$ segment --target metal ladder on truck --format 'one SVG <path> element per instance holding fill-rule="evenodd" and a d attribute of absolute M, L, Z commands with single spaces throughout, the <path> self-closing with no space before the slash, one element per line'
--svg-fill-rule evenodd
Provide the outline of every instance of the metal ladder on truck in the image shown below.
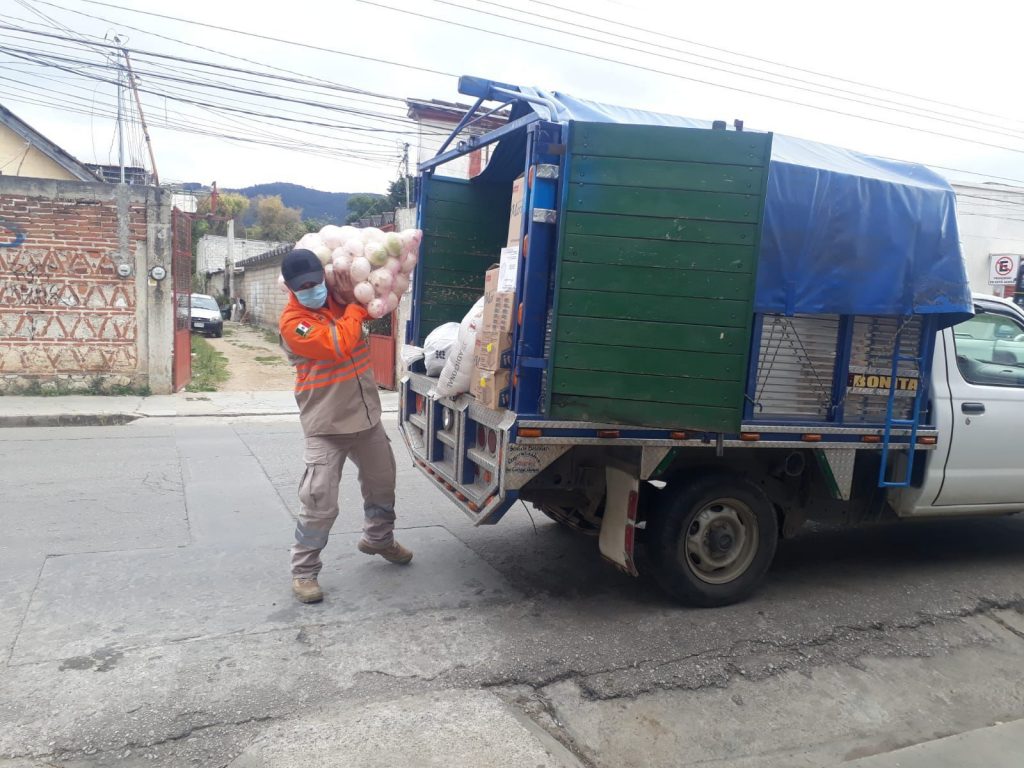
<path fill-rule="evenodd" d="M 925 355 L 930 354 L 931 344 L 925 343 L 929 333 L 934 333 L 930 323 L 922 323 L 917 347 L 919 355 L 907 355 L 902 353 L 902 341 L 904 331 L 910 323 L 911 317 L 904 317 L 897 329 L 894 338 L 894 346 L 891 359 L 890 382 L 882 444 L 882 453 L 879 471 L 878 488 L 902 488 L 911 486 L 916 450 L 917 438 L 921 415 L 922 402 L 925 398 L 926 383 L 925 379 Z M 916 368 L 918 382 L 914 397 L 911 418 L 895 418 L 896 399 L 900 363 L 913 363 Z M 893 433 L 894 429 L 910 429 L 905 470 L 901 478 L 889 479 L 889 467 Z"/>

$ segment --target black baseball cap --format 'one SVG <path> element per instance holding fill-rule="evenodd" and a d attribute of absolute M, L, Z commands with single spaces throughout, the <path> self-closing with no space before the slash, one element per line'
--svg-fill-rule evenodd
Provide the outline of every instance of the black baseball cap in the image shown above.
<path fill-rule="evenodd" d="M 305 284 L 324 282 L 324 271 L 323 266 L 318 258 L 312 251 L 305 249 L 295 249 L 285 255 L 281 267 L 281 273 L 288 288 L 294 291 L 300 290 Z"/>

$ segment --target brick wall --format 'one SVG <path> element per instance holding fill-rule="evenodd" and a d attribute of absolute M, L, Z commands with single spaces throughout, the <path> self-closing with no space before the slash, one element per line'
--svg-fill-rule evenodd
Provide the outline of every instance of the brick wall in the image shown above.
<path fill-rule="evenodd" d="M 36 389 L 63 391 L 127 388 L 169 391 L 172 326 L 169 196 L 155 189 L 103 184 L 0 177 L 0 394 Z M 158 263 L 169 273 L 163 282 L 150 279 L 147 272 Z M 117 274 L 120 264 L 127 268 L 127 276 Z"/>

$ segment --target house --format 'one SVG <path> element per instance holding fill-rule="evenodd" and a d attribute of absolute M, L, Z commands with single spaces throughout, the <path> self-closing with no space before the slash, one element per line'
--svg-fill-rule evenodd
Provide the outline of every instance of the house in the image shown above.
<path fill-rule="evenodd" d="M 169 392 L 186 384 L 189 358 L 188 302 L 175 292 L 175 275 L 189 272 L 189 263 L 172 255 L 183 245 L 172 227 L 171 190 L 154 187 L 103 183 L 87 166 L 0 105 L 0 395 L 34 392 Z"/>
<path fill-rule="evenodd" d="M 75 181 L 96 182 L 101 180 L 86 165 L 51 141 L 4 106 L 0 104 L 0 175 L 64 181 Z"/>
<path fill-rule="evenodd" d="M 468 105 L 432 99 L 427 100 L 408 98 L 406 102 L 409 117 L 417 123 L 418 139 L 414 158 L 417 165 L 435 156 L 441 145 L 470 109 Z M 445 166 L 444 175 L 459 178 L 470 178 L 479 174 L 489 161 L 494 146 L 485 146 L 463 157 L 458 158 Z M 491 115 L 478 118 L 460 134 L 460 140 L 470 135 L 479 135 L 500 127 L 507 122 L 507 113 L 498 112 Z"/>

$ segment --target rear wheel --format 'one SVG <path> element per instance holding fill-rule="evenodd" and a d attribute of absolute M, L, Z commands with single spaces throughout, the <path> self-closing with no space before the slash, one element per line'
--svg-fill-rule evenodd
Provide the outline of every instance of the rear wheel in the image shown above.
<path fill-rule="evenodd" d="M 758 587 L 773 560 L 778 541 L 778 522 L 771 502 L 757 485 L 741 477 L 719 474 L 682 484 L 677 490 L 670 487 L 661 495 L 649 523 L 649 546 L 654 576 L 664 590 L 676 599 L 688 604 L 706 607 L 723 606 L 743 600 Z"/>
<path fill-rule="evenodd" d="M 572 507 L 548 503 L 535 505 L 547 517 L 565 527 L 589 536 L 597 536 L 600 531 L 600 521 L 588 515 L 586 510 L 576 507 Z"/>

